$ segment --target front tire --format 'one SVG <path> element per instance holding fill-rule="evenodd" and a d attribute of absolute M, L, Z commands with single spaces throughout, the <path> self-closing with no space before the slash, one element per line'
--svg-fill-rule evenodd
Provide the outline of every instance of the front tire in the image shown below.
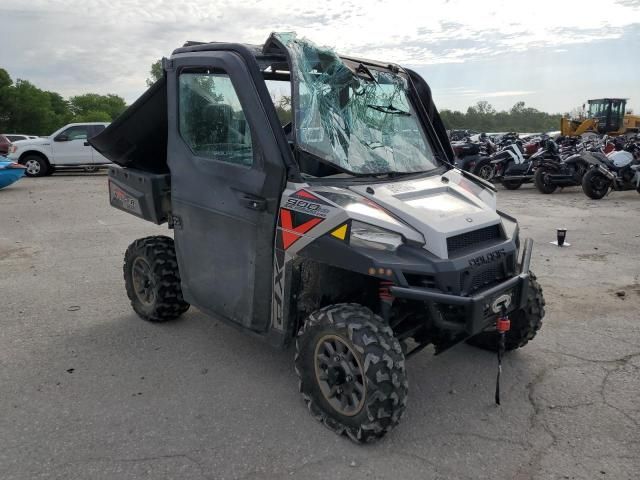
<path fill-rule="evenodd" d="M 534 178 L 534 182 L 536 187 L 541 193 L 546 194 L 552 194 L 557 189 L 557 185 L 550 182 L 549 177 L 549 171 L 544 168 L 538 168 L 535 173 Z"/>
<path fill-rule="evenodd" d="M 523 182 L 522 180 L 504 180 L 503 179 L 502 184 L 506 189 L 511 190 L 516 190 L 518 189 L 522 186 Z"/>
<path fill-rule="evenodd" d="M 506 332 L 505 345 L 505 350 L 510 351 L 525 346 L 529 341 L 533 339 L 541 327 L 543 318 L 545 314 L 544 308 L 545 304 L 542 288 L 537 281 L 534 274 L 530 272 L 528 292 L 527 293 L 527 302 L 525 308 L 511 313 L 509 316 L 511 323 L 511 328 Z M 495 331 L 484 331 L 468 339 L 467 343 L 482 349 L 496 352 L 498 348 L 499 333 Z"/>
<path fill-rule="evenodd" d="M 608 192 L 610 185 L 610 181 L 601 173 L 595 168 L 593 168 L 586 172 L 582 179 L 582 187 L 584 192 L 589 198 L 597 200 L 602 199 Z"/>
<path fill-rule="evenodd" d="M 152 322 L 162 322 L 175 319 L 187 311 L 190 305 L 182 299 L 181 282 L 175 251 L 173 239 L 165 236 L 153 236 L 137 240 L 128 247 L 125 256 L 123 268 L 126 290 L 134 311 L 143 319 Z"/>
<path fill-rule="evenodd" d="M 39 177 L 48 175 L 51 171 L 51 167 L 47 159 L 41 156 L 37 155 L 29 155 L 22 159 L 20 163 L 26 166 L 25 175 L 29 177 Z"/>
<path fill-rule="evenodd" d="M 367 308 L 358 304 L 337 304 L 327 306 L 311 314 L 307 319 L 296 340 L 295 366 L 303 399 L 312 415 L 330 429 L 339 434 L 347 434 L 354 442 L 363 443 L 375 441 L 393 429 L 400 421 L 406 408 L 408 385 L 402 349 L 391 328 L 377 315 Z"/>
<path fill-rule="evenodd" d="M 495 174 L 495 170 L 490 158 L 486 158 L 479 161 L 475 166 L 472 173 L 481 178 L 488 181 L 492 180 Z"/>

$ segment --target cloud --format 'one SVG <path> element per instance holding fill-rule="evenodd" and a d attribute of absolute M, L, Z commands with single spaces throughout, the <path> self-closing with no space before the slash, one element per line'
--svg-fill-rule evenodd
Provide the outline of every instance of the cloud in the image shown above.
<path fill-rule="evenodd" d="M 306 0 L 213 0 L 205 2 L 193 0 L 21 0 L 1 0 L 0 13 L 3 23 L 0 33 L 0 64 L 14 77 L 25 78 L 42 87 L 70 95 L 91 91 L 119 93 L 132 101 L 144 90 L 150 64 L 189 40 L 262 43 L 271 31 L 295 31 L 321 44 L 335 47 L 342 53 L 402 63 L 414 67 L 434 65 L 460 65 L 478 60 L 525 52 L 562 50 L 574 45 L 582 45 L 620 38 L 628 27 L 640 24 L 640 0 L 624 0 L 607 5 L 606 15 L 593 13 L 602 11 L 601 0 L 583 0 L 578 10 L 571 4 L 548 0 L 534 2 L 490 0 L 475 2 L 459 0 L 432 0 L 428 2 L 356 0 L 325 2 Z M 520 92 L 520 87 L 499 87 L 494 89 L 480 88 L 496 98 L 505 92 Z"/>
<path fill-rule="evenodd" d="M 537 93 L 534 91 L 524 91 L 504 91 L 486 92 L 478 94 L 473 94 L 476 96 L 480 96 L 488 98 L 505 97 L 519 97 L 531 95 Z"/>

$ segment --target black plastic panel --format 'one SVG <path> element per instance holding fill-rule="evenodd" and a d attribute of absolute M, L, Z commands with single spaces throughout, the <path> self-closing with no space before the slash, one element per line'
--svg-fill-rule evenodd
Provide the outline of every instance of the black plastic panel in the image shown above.
<path fill-rule="evenodd" d="M 168 174 L 154 174 L 139 170 L 113 166 L 109 166 L 109 189 L 110 203 L 114 207 L 154 223 L 161 224 L 167 221 L 170 208 L 170 178 Z"/>

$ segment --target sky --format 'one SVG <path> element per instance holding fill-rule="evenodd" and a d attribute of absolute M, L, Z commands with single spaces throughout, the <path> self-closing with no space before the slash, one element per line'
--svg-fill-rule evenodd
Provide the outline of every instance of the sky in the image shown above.
<path fill-rule="evenodd" d="M 550 0 L 521 1 L 485 0 L 349 0 L 339 1 L 241 0 L 0 0 L 0 68 L 5 68 L 13 78 L 27 79 L 41 88 L 70 96 L 89 92 L 120 94 L 130 103 L 145 91 L 150 65 L 188 40 L 263 43 L 272 31 L 294 31 L 320 45 L 334 47 L 339 53 L 398 63 L 416 70 L 430 83 L 437 107 L 463 110 L 481 100 L 489 101 L 496 109 L 508 109 L 518 101 L 547 112 L 568 112 L 593 97 L 627 97 L 633 110 L 640 112 L 640 0 L 584 0 L 577 2 Z"/>

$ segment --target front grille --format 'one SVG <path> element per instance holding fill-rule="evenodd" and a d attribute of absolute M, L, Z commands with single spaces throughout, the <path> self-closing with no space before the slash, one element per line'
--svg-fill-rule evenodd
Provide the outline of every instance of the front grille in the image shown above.
<path fill-rule="evenodd" d="M 502 238 L 502 233 L 499 224 L 498 224 L 457 235 L 447 238 L 447 246 L 449 257 L 454 253 L 476 245 L 493 241 L 498 240 Z"/>
<path fill-rule="evenodd" d="M 471 284 L 470 292 L 474 292 L 486 285 L 497 283 L 502 280 L 503 276 L 499 270 L 503 270 L 497 265 L 492 265 L 492 266 L 474 275 Z"/>
<path fill-rule="evenodd" d="M 514 275 L 513 265 L 514 259 L 514 255 L 510 254 L 495 263 L 485 265 L 475 268 L 471 268 L 464 271 L 460 274 L 460 290 L 463 295 L 471 295 L 480 290 L 484 290 L 504 281 Z"/>

